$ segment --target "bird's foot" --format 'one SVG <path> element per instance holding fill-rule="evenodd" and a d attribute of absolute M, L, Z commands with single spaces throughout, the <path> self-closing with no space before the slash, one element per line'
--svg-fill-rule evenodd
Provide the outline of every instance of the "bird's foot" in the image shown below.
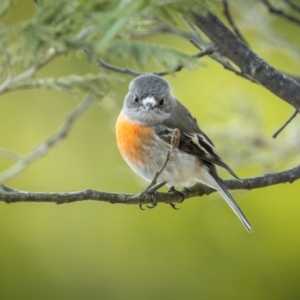
<path fill-rule="evenodd" d="M 158 202 L 157 201 L 157 196 L 156 194 L 159 189 L 167 183 L 165 182 L 163 182 L 159 184 L 148 190 L 142 192 L 142 194 L 147 194 L 152 196 L 152 201 L 151 205 L 146 205 L 147 208 L 152 209 L 156 207 Z M 139 206 L 141 210 L 145 210 L 144 209 L 141 203 Z"/>
<path fill-rule="evenodd" d="M 184 201 L 185 197 L 184 193 L 181 192 L 175 189 L 174 186 L 171 186 L 167 192 L 174 193 L 180 194 L 179 195 L 181 198 L 181 200 L 176 203 L 182 203 Z M 176 210 L 177 210 L 181 209 L 175 206 L 177 205 L 173 203 L 169 203 L 172 208 Z"/>

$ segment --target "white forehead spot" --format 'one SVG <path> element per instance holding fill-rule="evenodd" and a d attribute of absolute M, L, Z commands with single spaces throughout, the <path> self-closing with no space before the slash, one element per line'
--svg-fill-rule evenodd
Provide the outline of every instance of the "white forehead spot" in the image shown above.
<path fill-rule="evenodd" d="M 147 103 L 151 103 L 154 107 L 156 103 L 154 96 L 153 98 L 153 96 L 149 96 L 147 97 L 142 100 L 143 105 L 144 107 Z"/>

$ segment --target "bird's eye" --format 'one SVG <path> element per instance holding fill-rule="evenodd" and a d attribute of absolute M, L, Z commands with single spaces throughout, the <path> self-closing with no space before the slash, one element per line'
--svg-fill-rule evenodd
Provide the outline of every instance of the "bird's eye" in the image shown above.
<path fill-rule="evenodd" d="M 159 105 L 162 105 L 160 106 L 164 105 L 165 99 L 164 98 L 159 101 Z"/>
<path fill-rule="evenodd" d="M 134 96 L 134 100 L 136 103 L 140 101 L 139 100 L 137 96 Z"/>

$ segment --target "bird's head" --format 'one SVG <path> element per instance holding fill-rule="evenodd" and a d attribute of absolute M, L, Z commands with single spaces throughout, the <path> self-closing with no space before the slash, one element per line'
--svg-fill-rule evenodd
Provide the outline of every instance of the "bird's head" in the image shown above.
<path fill-rule="evenodd" d="M 171 94 L 171 87 L 167 80 L 157 75 L 147 74 L 135 78 L 129 85 L 129 91 L 125 99 L 123 109 L 124 113 L 131 121 L 151 126 L 161 124 L 165 120 L 170 117 L 172 107 L 173 97 Z"/>

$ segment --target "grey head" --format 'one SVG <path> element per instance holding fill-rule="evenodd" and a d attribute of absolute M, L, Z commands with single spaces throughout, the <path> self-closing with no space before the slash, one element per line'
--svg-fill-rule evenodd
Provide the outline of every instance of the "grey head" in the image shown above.
<path fill-rule="evenodd" d="M 169 118 L 171 114 L 172 107 L 176 101 L 171 94 L 171 88 L 168 81 L 159 76 L 151 74 L 139 76 L 132 80 L 129 86 L 129 91 L 125 98 L 123 109 L 124 114 L 132 121 L 141 124 L 153 126 L 160 124 Z"/>

